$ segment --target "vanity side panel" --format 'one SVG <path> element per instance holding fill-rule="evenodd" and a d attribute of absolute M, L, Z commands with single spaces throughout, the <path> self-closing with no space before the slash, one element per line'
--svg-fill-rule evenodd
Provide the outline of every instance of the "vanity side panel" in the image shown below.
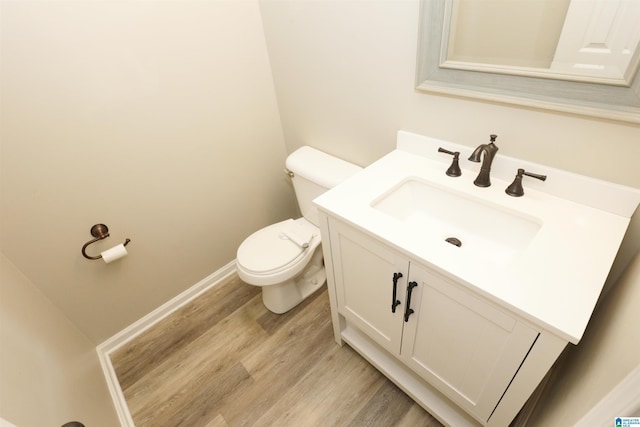
<path fill-rule="evenodd" d="M 544 330 L 539 336 L 495 410 L 489 419 L 487 425 L 489 427 L 500 427 L 508 425 L 515 417 L 550 369 L 566 346 L 568 342 Z"/>
<path fill-rule="evenodd" d="M 330 227 L 329 218 L 323 210 L 318 210 L 319 225 L 322 243 L 322 248 L 327 280 L 327 287 L 329 296 L 334 338 L 337 344 L 342 347 L 344 343 L 342 338 L 341 331 L 346 327 L 345 322 L 343 317 L 339 315 L 336 292 L 335 279 L 330 234 Z"/>

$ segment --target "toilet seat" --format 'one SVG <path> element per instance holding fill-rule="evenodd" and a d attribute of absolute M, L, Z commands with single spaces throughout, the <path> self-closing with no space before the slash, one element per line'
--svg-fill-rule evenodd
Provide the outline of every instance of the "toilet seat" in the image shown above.
<path fill-rule="evenodd" d="M 265 285 L 277 283 L 290 276 L 295 275 L 304 268 L 320 242 L 320 234 L 318 228 L 302 217 L 294 221 L 296 225 L 314 235 L 309 242 L 309 247 L 303 248 L 287 237 L 284 232 L 294 220 L 286 220 L 266 227 L 257 231 L 244 240 L 237 252 L 236 264 L 241 278 L 250 276 L 252 284 L 259 285 Z"/>

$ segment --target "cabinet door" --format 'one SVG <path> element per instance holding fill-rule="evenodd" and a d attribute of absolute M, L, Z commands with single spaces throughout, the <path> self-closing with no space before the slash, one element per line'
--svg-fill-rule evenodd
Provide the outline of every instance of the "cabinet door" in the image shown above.
<path fill-rule="evenodd" d="M 396 355 L 400 352 L 403 325 L 402 318 L 405 303 L 408 266 L 408 261 L 378 241 L 354 230 L 335 220 L 331 220 L 330 225 L 332 258 L 334 266 L 334 278 L 336 286 L 338 307 L 339 313 L 355 326 L 388 351 Z M 394 274 L 403 274 L 396 281 L 396 306 L 394 313 L 392 309 L 394 282 Z"/>
<path fill-rule="evenodd" d="M 487 421 L 538 335 L 536 330 L 518 321 L 498 308 L 439 276 L 412 263 L 410 267 L 410 281 L 418 282 L 418 286 L 414 288 L 411 303 L 415 311 L 405 324 L 402 348 L 402 359 L 408 366 L 483 423 Z"/>

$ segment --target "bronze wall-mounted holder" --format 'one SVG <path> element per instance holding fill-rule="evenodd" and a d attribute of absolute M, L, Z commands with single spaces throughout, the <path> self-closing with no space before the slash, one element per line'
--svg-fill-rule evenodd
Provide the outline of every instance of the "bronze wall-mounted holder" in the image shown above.
<path fill-rule="evenodd" d="M 90 231 L 92 236 L 96 238 L 84 244 L 82 248 L 82 255 L 86 258 L 92 260 L 97 260 L 102 258 L 102 255 L 94 256 L 87 255 L 86 248 L 90 245 L 98 241 L 109 237 L 109 232 L 108 227 L 104 224 L 96 224 L 92 226 Z M 125 247 L 131 240 L 127 238 L 123 244 Z"/>

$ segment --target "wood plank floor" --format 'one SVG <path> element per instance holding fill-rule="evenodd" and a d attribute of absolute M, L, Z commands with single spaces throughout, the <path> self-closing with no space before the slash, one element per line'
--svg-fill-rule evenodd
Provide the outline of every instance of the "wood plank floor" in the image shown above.
<path fill-rule="evenodd" d="M 348 346 L 338 347 L 333 338 L 326 287 L 293 310 L 283 315 L 274 315 L 262 305 L 260 288 L 247 285 L 234 275 L 163 320 L 112 354 L 111 359 L 136 427 L 219 426 L 420 426 L 438 427 L 442 425 L 414 402 Z"/>

